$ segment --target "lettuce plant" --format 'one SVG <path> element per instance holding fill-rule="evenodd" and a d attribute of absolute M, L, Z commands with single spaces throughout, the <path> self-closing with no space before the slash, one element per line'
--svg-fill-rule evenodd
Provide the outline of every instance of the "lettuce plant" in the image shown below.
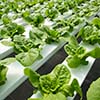
<path fill-rule="evenodd" d="M 80 44 L 79 45 L 75 37 L 71 36 L 69 40 L 69 43 L 64 46 L 65 51 L 68 55 L 67 59 L 66 57 L 67 64 L 68 62 L 69 67 L 74 68 L 75 68 L 82 64 L 83 65 L 87 65 L 88 63 L 88 61 L 86 61 L 86 58 L 90 56 L 94 58 L 100 58 L 100 46 L 96 45 L 98 46 L 94 46 L 94 48 L 89 51 L 87 51 L 85 47 Z"/>
<path fill-rule="evenodd" d="M 65 65 L 61 64 L 58 65 L 54 68 L 52 72 L 46 75 L 42 75 L 42 76 L 36 72 L 31 70 L 32 69 L 26 68 L 24 71 L 25 75 L 27 75 L 28 76 L 30 81 L 32 85 L 38 89 L 42 95 L 42 97 L 41 98 L 37 98 L 29 99 L 30 100 L 50 100 L 51 97 L 53 97 L 53 100 L 62 100 L 60 99 L 62 96 L 63 100 L 66 100 L 66 97 L 71 96 L 71 97 L 75 95 L 74 94 L 75 91 L 80 94 L 81 97 L 82 95 L 82 93 L 77 80 L 75 79 L 74 78 L 71 82 L 71 74 L 70 72 Z"/>
<path fill-rule="evenodd" d="M 91 84 L 90 87 L 87 92 L 87 100 L 100 100 L 100 78 L 99 78 Z"/>

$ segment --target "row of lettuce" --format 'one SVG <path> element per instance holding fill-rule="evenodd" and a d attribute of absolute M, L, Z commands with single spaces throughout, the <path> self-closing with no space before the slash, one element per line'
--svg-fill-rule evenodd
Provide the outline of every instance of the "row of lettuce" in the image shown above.
<path fill-rule="evenodd" d="M 46 75 L 42 75 L 42 76 L 37 73 L 38 72 L 33 71 L 29 68 L 25 68 L 24 72 L 29 78 L 29 79 L 33 86 L 37 88 L 37 90 L 41 92 L 42 97 L 40 98 L 34 99 L 30 98 L 29 100 L 50 100 L 51 98 L 55 100 L 55 99 L 60 100 L 62 100 L 59 98 L 63 98 L 63 100 L 66 100 L 66 97 L 75 95 L 74 94 L 74 90 L 75 91 L 80 94 L 81 98 L 82 97 L 82 93 L 77 80 L 75 79 L 72 80 L 70 71 L 68 69 L 66 65 L 60 64 L 56 66 L 55 66 L 54 70 L 50 73 Z M 89 62 L 85 59 L 91 56 L 92 57 L 96 58 L 100 58 L 100 28 L 100 18 L 95 17 L 92 21 L 88 22 L 87 23 L 84 27 L 80 29 L 80 30 L 76 37 L 74 37 L 75 36 L 70 36 L 68 40 L 69 42 L 64 47 L 65 50 L 68 55 L 68 56 L 66 59 L 67 62 L 70 68 L 76 68 L 80 66 L 81 65 L 87 65 L 88 63 Z M 16 60 L 13 58 L 9 58 L 7 59 L 1 60 L 0 65 L 0 75 L 1 79 L 0 81 L 0 85 L 4 84 L 6 79 L 7 68 L 6 65 Z M 90 45 L 94 47 L 88 51 L 86 49 L 82 44 L 82 43 L 78 43 L 77 38 L 75 38 L 78 37 L 80 36 L 81 40 L 81 42 L 84 42 L 86 45 Z M 28 58 L 27 60 L 30 62 L 30 61 Z"/>
<path fill-rule="evenodd" d="M 27 75 L 28 76 L 30 81 L 34 88 L 35 87 L 39 92 L 40 90 L 41 96 L 38 98 L 30 98 L 27 100 L 52 100 L 50 99 L 57 100 L 62 100 L 63 97 L 63 100 L 66 100 L 66 97 L 73 97 L 75 92 L 76 91 L 81 97 L 82 99 L 82 92 L 78 82 L 77 79 L 72 79 L 71 77 L 71 73 L 68 69 L 67 67 L 74 68 L 80 67 L 80 65 L 87 65 L 88 63 L 89 62 L 85 59 L 87 58 L 91 56 L 91 57 L 96 58 L 100 58 L 100 24 L 100 18 L 95 17 L 92 21 L 88 22 L 83 28 L 81 28 L 79 32 L 75 38 L 74 36 L 69 37 L 69 42 L 64 47 L 65 50 L 68 55 L 68 57 L 66 59 L 68 66 L 64 65 L 65 64 L 60 64 L 56 65 L 52 72 L 46 75 L 40 75 L 36 72 L 30 69 L 31 68 L 26 68 L 24 71 L 25 75 Z M 100 92 L 93 93 L 98 96 L 95 96 L 90 94 L 95 90 L 92 89 L 98 89 L 93 86 L 99 87 L 99 83 L 100 83 L 99 81 L 96 83 L 98 86 L 95 85 L 91 86 L 91 87 L 87 93 L 87 100 L 94 100 L 93 98 L 96 100 L 98 100 L 100 97 L 98 94 L 100 94 Z M 94 47 L 93 48 L 89 50 L 85 50 L 87 49 L 82 45 L 82 42 L 88 46 L 90 45 Z M 81 44 L 80 42 L 79 44 L 76 37 L 78 37 L 80 36 L 81 40 Z M 91 98 L 91 96 L 94 97 L 92 98 Z"/>
<path fill-rule="evenodd" d="M 72 0 L 74 1 L 70 0 L 43 0 L 20 0 L 22 1 L 18 0 L 1 0 L 0 3 L 0 17 L 1 17 L 5 14 L 9 14 L 9 12 L 12 12 L 14 14 L 13 17 L 14 19 L 20 17 L 22 17 L 27 21 L 31 23 L 31 22 L 33 23 L 35 18 L 36 20 L 39 13 L 40 15 L 38 16 L 42 18 L 41 19 L 47 18 L 47 17 L 51 19 L 52 20 L 54 20 L 58 15 L 62 15 L 69 11 L 70 10 L 72 10 L 72 13 L 76 13 L 80 12 L 79 15 L 82 16 L 89 11 L 95 10 L 97 9 L 93 9 L 94 6 L 98 6 L 99 4 L 99 0 Z M 83 9 L 84 7 L 85 9 L 84 13 L 81 13 L 79 9 Z M 91 13 L 91 12 L 87 14 L 87 17 L 89 17 Z M 83 3 L 87 3 L 87 5 L 82 5 Z M 92 6 L 86 6 L 91 4 L 92 2 Z"/>
<path fill-rule="evenodd" d="M 67 64 L 68 62 L 69 67 L 74 68 L 78 67 L 80 64 L 84 64 L 84 65 L 88 64 L 87 57 L 91 56 L 92 57 L 96 58 L 100 58 L 100 52 L 99 54 L 100 48 L 99 49 L 100 39 L 100 30 L 99 32 L 100 24 L 100 20 L 98 17 L 94 18 L 90 23 L 86 20 L 92 15 L 99 10 L 100 1 L 98 0 L 68 0 L 57 0 L 51 1 L 45 0 L 46 3 L 40 3 L 36 5 L 36 7 L 32 5 L 32 6 L 28 7 L 34 8 L 37 13 L 33 11 L 27 10 L 28 5 L 25 5 L 25 10 L 21 17 L 24 16 L 24 19 L 30 23 L 28 24 L 31 24 L 33 28 L 32 29 L 28 34 L 29 34 L 29 38 L 26 38 L 24 34 L 25 30 L 25 28 L 21 25 L 19 25 L 13 22 L 11 18 L 6 14 L 7 15 L 2 15 L 1 18 L 3 25 L 1 29 L 0 30 L 0 38 L 3 39 L 9 39 L 10 37 L 10 41 L 4 40 L 1 42 L 5 45 L 14 47 L 14 51 L 17 55 L 13 58 L 8 58 L 0 61 L 0 85 L 4 84 L 6 82 L 6 78 L 7 70 L 9 70 L 6 66 L 11 63 L 15 61 L 17 59 L 24 67 L 30 66 L 37 60 L 41 59 L 43 57 L 40 53 L 43 48 L 46 44 L 50 44 L 56 42 L 58 43 L 63 40 L 68 41 L 68 43 L 64 48 L 69 57 L 66 58 Z M 71 80 L 71 74 L 65 65 L 57 65 L 54 69 L 50 74 L 41 76 L 37 73 L 28 68 L 25 69 L 25 74 L 30 77 L 29 78 L 33 86 L 37 88 L 41 93 L 42 94 L 42 98 L 34 99 L 31 100 L 48 100 L 52 99 L 63 100 L 61 99 L 66 100 L 66 97 L 75 95 L 74 94 L 74 90 L 75 91 L 80 94 L 81 98 L 82 97 L 82 93 L 78 83 L 76 79 Z M 63 17 L 62 11 L 66 12 L 70 9 L 74 10 L 70 18 L 62 18 L 60 19 L 56 17 L 59 15 L 56 15 L 55 10 L 53 13 L 54 8 L 58 9 L 59 8 L 61 12 L 60 12 Z M 52 11 L 47 11 L 48 15 L 53 16 L 53 17 L 49 19 L 51 20 L 55 23 L 53 25 L 49 27 L 45 25 L 43 25 L 43 23 L 46 17 L 46 13 L 43 13 L 44 9 L 47 9 Z M 92 45 L 95 47 L 93 49 L 89 51 L 83 46 L 77 42 L 77 38 L 81 37 L 82 42 L 86 43 L 87 44 Z M 72 36 L 68 33 L 71 33 L 78 28 L 78 26 L 84 22 L 85 20 L 86 24 L 79 32 L 76 37 Z M 9 11 L 12 9 L 12 10 L 16 11 L 19 8 L 15 6 L 15 10 L 13 9 L 13 4 L 17 3 L 24 4 L 20 2 L 26 2 L 30 1 L 25 0 L 19 1 L 21 0 L 16 0 L 12 2 L 11 3 L 11 7 Z M 4 1 L 0 2 L 1 4 L 5 4 L 11 1 L 7 0 L 2 0 Z M 45 1 L 43 0 L 34 0 L 34 2 L 40 2 Z M 7 7 L 10 8 L 9 4 Z M 56 6 L 55 2 L 57 2 Z M 58 8 L 55 7 L 59 6 Z M 64 6 L 61 5 L 64 4 Z M 21 11 L 18 12 L 21 13 Z M 31 3 L 26 3 L 29 4 Z M 52 9 L 49 8 L 51 7 Z"/>
<path fill-rule="evenodd" d="M 26 68 L 24 71 L 25 75 L 27 75 L 28 76 L 30 81 L 33 86 L 34 87 L 38 90 L 36 91 L 40 91 L 41 95 L 40 97 L 36 98 L 30 98 L 27 100 L 52 100 L 50 99 L 55 100 L 67 100 L 66 96 L 67 97 L 71 97 L 75 95 L 74 93 L 77 92 L 80 96 L 82 100 L 82 91 L 77 80 L 75 79 L 71 80 L 71 74 L 70 72 L 65 65 L 61 64 L 58 65 L 56 65 L 52 72 L 46 75 L 41 75 L 36 72 L 31 70 L 32 69 Z M 99 92 L 100 86 L 100 78 L 99 78 L 91 84 L 86 94 L 87 100 L 99 100 L 100 98 L 100 90 Z"/>
<path fill-rule="evenodd" d="M 86 61 L 87 57 L 91 56 L 92 57 L 96 58 L 100 58 L 100 51 L 99 53 L 100 49 L 100 45 L 99 47 L 100 43 L 100 18 L 95 17 L 92 21 L 86 23 L 86 25 L 82 28 L 81 28 L 79 32 L 76 36 L 76 39 L 75 40 L 75 38 L 72 37 L 69 41 L 69 43 L 64 47 L 67 54 L 69 55 L 66 60 L 67 60 L 68 64 L 71 68 L 77 67 L 81 64 L 86 65 L 89 63 Z M 89 46 L 90 45 L 94 45 L 92 46 L 94 47 L 89 50 L 86 49 L 86 47 L 82 46 L 82 41 L 84 45 L 85 44 Z M 78 40 L 78 37 L 82 39 L 80 40 L 82 40 L 80 44 L 78 44 L 77 40 L 76 40 L 77 38 Z"/>
<path fill-rule="evenodd" d="M 26 38 L 24 34 L 26 28 L 21 25 L 17 25 L 19 24 L 13 22 L 10 17 L 9 17 L 6 15 L 2 16 L 1 21 L 2 19 L 3 24 L 2 28 L 0 30 L 0 38 L 3 39 L 7 39 L 9 40 L 3 41 L 2 42 L 3 44 L 8 46 L 12 46 L 14 49 L 14 51 L 17 55 L 14 57 L 24 66 L 29 66 L 33 64 L 36 60 L 42 58 L 42 55 L 40 53 L 41 51 L 45 45 L 46 44 L 50 44 L 55 42 L 59 42 L 58 43 L 63 40 L 67 41 L 67 39 L 71 34 L 73 31 L 78 29 L 78 26 L 81 26 L 79 25 L 87 21 L 86 15 L 90 13 L 94 14 L 96 10 L 96 12 L 97 12 L 99 8 L 99 2 L 97 7 L 97 2 L 96 5 L 94 0 L 91 1 L 87 1 L 83 3 L 83 2 L 79 5 L 81 6 L 75 6 L 78 7 L 77 10 L 71 17 L 67 18 L 62 18 L 55 20 L 53 25 L 51 26 L 47 26 L 42 23 L 38 26 L 34 26 L 35 24 L 33 26 L 29 33 L 27 33 L 29 36 L 29 38 Z M 84 15 L 81 16 L 79 15 L 79 11 Z M 90 12 L 90 10 L 84 10 L 88 8 L 92 8 Z M 38 18 L 37 20 L 38 24 L 40 20 Z M 65 2 L 67 1 L 62 1 L 62 5 Z M 90 14 L 89 18 L 92 15 Z M 15 1 L 18 2 L 20 1 Z M 40 16 L 39 18 L 41 19 Z M 37 18 L 39 17 L 35 17 Z M 10 40 L 8 39 L 10 38 Z"/>
<path fill-rule="evenodd" d="M 37 4 L 35 5 L 31 5 L 33 6 L 29 7 L 29 9 L 27 4 L 29 4 L 35 1 L 27 0 L 21 0 L 23 1 L 15 0 L 13 1 L 7 0 L 4 1 L 6 2 L 2 1 L 1 1 L 0 5 L 1 11 L 0 9 L 1 19 L 3 18 L 4 17 L 8 17 L 6 16 L 10 17 L 10 18 L 15 20 L 17 18 L 22 18 L 27 22 L 33 26 L 39 27 L 37 26 L 39 26 L 44 22 L 46 18 L 54 22 L 59 19 L 58 16 L 63 16 L 65 17 L 69 15 L 69 13 L 72 14 L 74 14 L 80 17 L 84 17 L 89 18 L 92 14 L 93 16 L 94 12 L 97 12 L 99 8 L 100 2 L 99 0 L 72 0 L 74 1 L 70 0 L 59 0 L 61 1 L 55 0 L 49 0 L 51 1 L 46 0 L 43 4 L 39 3 L 38 4 L 39 0 L 36 0 L 37 2 Z M 24 7 L 21 5 L 27 5 L 19 11 L 19 7 L 17 6 Z M 6 11 L 5 11 L 6 9 L 10 9 Z M 12 12 L 12 14 L 8 14 L 10 13 Z M 1 23 L 3 23 L 2 20 L 1 21 Z M 18 10 L 19 12 L 16 11 Z M 5 13 L 2 13 L 3 12 Z"/>

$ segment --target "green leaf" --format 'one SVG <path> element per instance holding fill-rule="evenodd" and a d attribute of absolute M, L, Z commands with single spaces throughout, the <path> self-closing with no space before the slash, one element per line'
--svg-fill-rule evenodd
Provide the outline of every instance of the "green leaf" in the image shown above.
<path fill-rule="evenodd" d="M 30 13 L 29 11 L 26 11 L 22 13 L 22 17 L 26 18 L 27 17 L 31 14 Z"/>
<path fill-rule="evenodd" d="M 71 97 L 74 96 L 74 90 L 71 85 L 67 84 L 65 84 L 61 87 L 60 87 L 58 91 L 65 95 L 66 97 L 71 96 Z"/>
<path fill-rule="evenodd" d="M 26 11 L 22 13 L 22 17 L 28 22 L 31 23 L 32 22 L 32 18 L 30 16 L 30 12 L 28 11 Z"/>
<path fill-rule="evenodd" d="M 47 37 L 46 33 L 41 30 L 40 29 L 35 27 L 35 28 L 32 29 L 29 33 L 30 40 L 31 38 L 32 40 L 36 46 L 43 45 L 45 42 L 45 40 Z"/>
<path fill-rule="evenodd" d="M 14 46 L 14 43 L 10 41 L 2 40 L 4 41 L 1 41 L 2 44 L 6 46 Z"/>
<path fill-rule="evenodd" d="M 76 79 L 73 79 L 72 83 L 71 84 L 72 87 L 74 91 L 76 91 L 82 98 L 82 91 L 78 82 Z"/>
<path fill-rule="evenodd" d="M 35 45 L 33 40 L 29 38 L 25 38 L 25 36 L 19 35 L 15 35 L 13 39 L 14 45 L 14 49 L 16 53 L 27 52 L 32 48 L 36 48 L 38 46 L 36 45 Z"/>
<path fill-rule="evenodd" d="M 66 98 L 63 94 L 59 93 L 55 94 L 50 94 L 45 98 L 43 99 L 46 100 L 66 100 Z"/>
<path fill-rule="evenodd" d="M 31 83 L 34 87 L 39 87 L 39 81 L 40 75 L 34 71 L 28 68 L 25 68 L 24 70 L 24 74 L 28 76 Z"/>
<path fill-rule="evenodd" d="M 32 15 L 32 19 L 33 21 L 32 22 L 34 26 L 38 26 L 40 24 L 44 21 L 44 17 L 39 13 L 37 15 L 36 13 L 33 17 Z"/>
<path fill-rule="evenodd" d="M 93 24 L 99 28 L 100 28 L 100 18 L 95 17 L 92 21 L 92 25 Z"/>
<path fill-rule="evenodd" d="M 53 37 L 57 37 L 59 34 L 59 32 L 57 30 L 53 29 L 51 29 L 47 26 L 43 26 L 45 32 L 49 35 Z"/>
<path fill-rule="evenodd" d="M 59 82 L 59 84 L 60 86 L 64 84 L 69 83 L 70 79 L 71 79 L 71 75 L 69 70 L 68 69 L 66 65 L 62 64 L 59 64 L 56 66 L 55 67 L 51 73 L 52 74 L 56 76 Z"/>
<path fill-rule="evenodd" d="M 95 47 L 93 50 L 86 54 L 88 55 L 95 58 L 100 58 L 100 47 Z"/>
<path fill-rule="evenodd" d="M 58 13 L 57 9 L 53 7 L 52 9 L 48 9 L 50 8 L 46 9 L 45 14 L 48 18 L 49 17 L 52 21 L 58 14 Z"/>
<path fill-rule="evenodd" d="M 53 94 L 52 93 L 46 96 L 44 96 L 40 98 L 30 98 L 27 100 L 67 100 L 65 96 L 61 93 Z"/>
<path fill-rule="evenodd" d="M 2 20 L 4 24 L 7 24 L 11 22 L 11 20 L 7 15 L 3 15 L 5 16 L 2 16 Z"/>
<path fill-rule="evenodd" d="M 77 49 L 79 48 L 79 45 L 75 37 L 74 36 L 70 36 L 69 39 L 68 45 L 67 43 L 64 47 L 65 52 L 69 55 L 74 55 L 75 54 Z"/>
<path fill-rule="evenodd" d="M 89 89 L 87 93 L 87 100 L 100 100 L 100 78 L 99 78 L 91 84 Z"/>
<path fill-rule="evenodd" d="M 66 60 L 70 68 L 75 68 L 79 66 L 81 64 L 85 65 L 89 63 L 86 61 L 87 55 L 86 49 L 82 46 L 78 44 L 77 39 L 76 41 L 75 37 L 71 36 L 73 37 L 70 37 L 70 39 L 69 43 L 64 46 L 64 49 L 67 54 L 68 54 L 68 58 Z"/>
<path fill-rule="evenodd" d="M 18 34 L 21 34 L 25 32 L 25 28 L 21 25 L 17 25 L 17 28 Z"/>
<path fill-rule="evenodd" d="M 71 57 L 68 57 L 66 60 L 68 64 L 68 65 L 70 68 L 74 68 L 78 67 L 81 63 L 81 59 L 76 55 L 75 55 Z"/>
<path fill-rule="evenodd" d="M 93 45 L 97 43 L 99 43 L 100 45 L 100 31 L 96 25 L 92 24 L 87 23 L 89 24 L 87 25 L 86 26 L 82 28 L 78 34 L 78 37 L 79 35 L 82 39 L 84 43 L 85 42 Z"/>
<path fill-rule="evenodd" d="M 46 41 L 45 39 L 46 43 L 50 43 L 49 44 L 53 42 L 59 42 L 60 40 L 59 41 L 60 34 L 61 33 L 54 29 L 51 29 L 47 26 L 43 26 L 42 29 L 43 32 L 47 34 L 44 34 L 47 36 Z"/>
<path fill-rule="evenodd" d="M 3 60 L 0 60 L 0 64 L 4 65 L 8 65 L 16 61 L 16 58 L 12 58 L 14 57 L 10 58 L 7 58 Z"/>
<path fill-rule="evenodd" d="M 77 48 L 69 44 L 68 44 L 64 46 L 64 49 L 67 54 L 73 56 L 75 53 L 76 49 Z"/>
<path fill-rule="evenodd" d="M 66 97 L 71 96 L 71 97 L 75 95 L 74 94 L 75 90 L 78 94 L 79 92 L 79 94 L 82 98 L 82 91 L 77 80 L 75 79 L 73 79 L 71 83 L 72 84 L 64 84 L 61 88 L 60 86 L 59 92 L 60 92 L 66 96 Z"/>
<path fill-rule="evenodd" d="M 8 37 L 9 32 L 6 28 L 2 28 L 1 30 L 0 28 L 0 37 L 3 38 L 8 38 L 9 36 Z"/>
<path fill-rule="evenodd" d="M 68 84 L 71 78 L 71 75 L 69 71 L 65 65 L 61 64 L 59 64 L 59 66 L 58 64 L 50 74 L 41 76 L 40 79 L 40 83 L 42 91 L 47 92 L 45 93 L 55 92 L 56 93 L 59 87 L 60 87 L 64 84 Z"/>
<path fill-rule="evenodd" d="M 11 23 L 6 24 L 0 31 L 0 37 L 4 38 L 8 38 L 9 36 L 13 41 L 13 37 L 16 35 L 19 35 L 24 33 L 25 31 L 24 27 L 15 23 L 9 22 Z"/>
<path fill-rule="evenodd" d="M 26 52 L 18 53 L 20 54 L 16 55 L 16 59 L 25 67 L 30 66 L 38 59 L 41 59 L 43 57 L 40 55 L 40 51 L 37 49 L 30 49 L 29 51 L 25 53 Z"/>
<path fill-rule="evenodd" d="M 4 84 L 6 80 L 6 76 L 8 69 L 6 66 L 0 64 L 0 85 L 3 85 Z"/>
<path fill-rule="evenodd" d="M 76 55 L 72 56 L 69 56 L 66 60 L 68 64 L 69 67 L 72 68 L 76 68 L 80 66 L 78 65 L 84 64 L 82 65 L 87 65 L 88 64 L 88 60 L 87 62 L 86 59 L 88 57 L 83 57 L 82 59 L 80 58 Z"/>
<path fill-rule="evenodd" d="M 74 36 L 70 36 L 69 40 L 69 44 L 70 44 L 76 47 L 78 46 L 78 42 L 76 38 Z"/>
<path fill-rule="evenodd" d="M 58 82 L 56 77 L 49 74 L 48 75 L 44 75 L 40 77 L 39 82 L 40 80 L 41 93 L 43 90 L 43 92 L 48 94 L 56 91 L 59 86 L 59 82 Z"/>

